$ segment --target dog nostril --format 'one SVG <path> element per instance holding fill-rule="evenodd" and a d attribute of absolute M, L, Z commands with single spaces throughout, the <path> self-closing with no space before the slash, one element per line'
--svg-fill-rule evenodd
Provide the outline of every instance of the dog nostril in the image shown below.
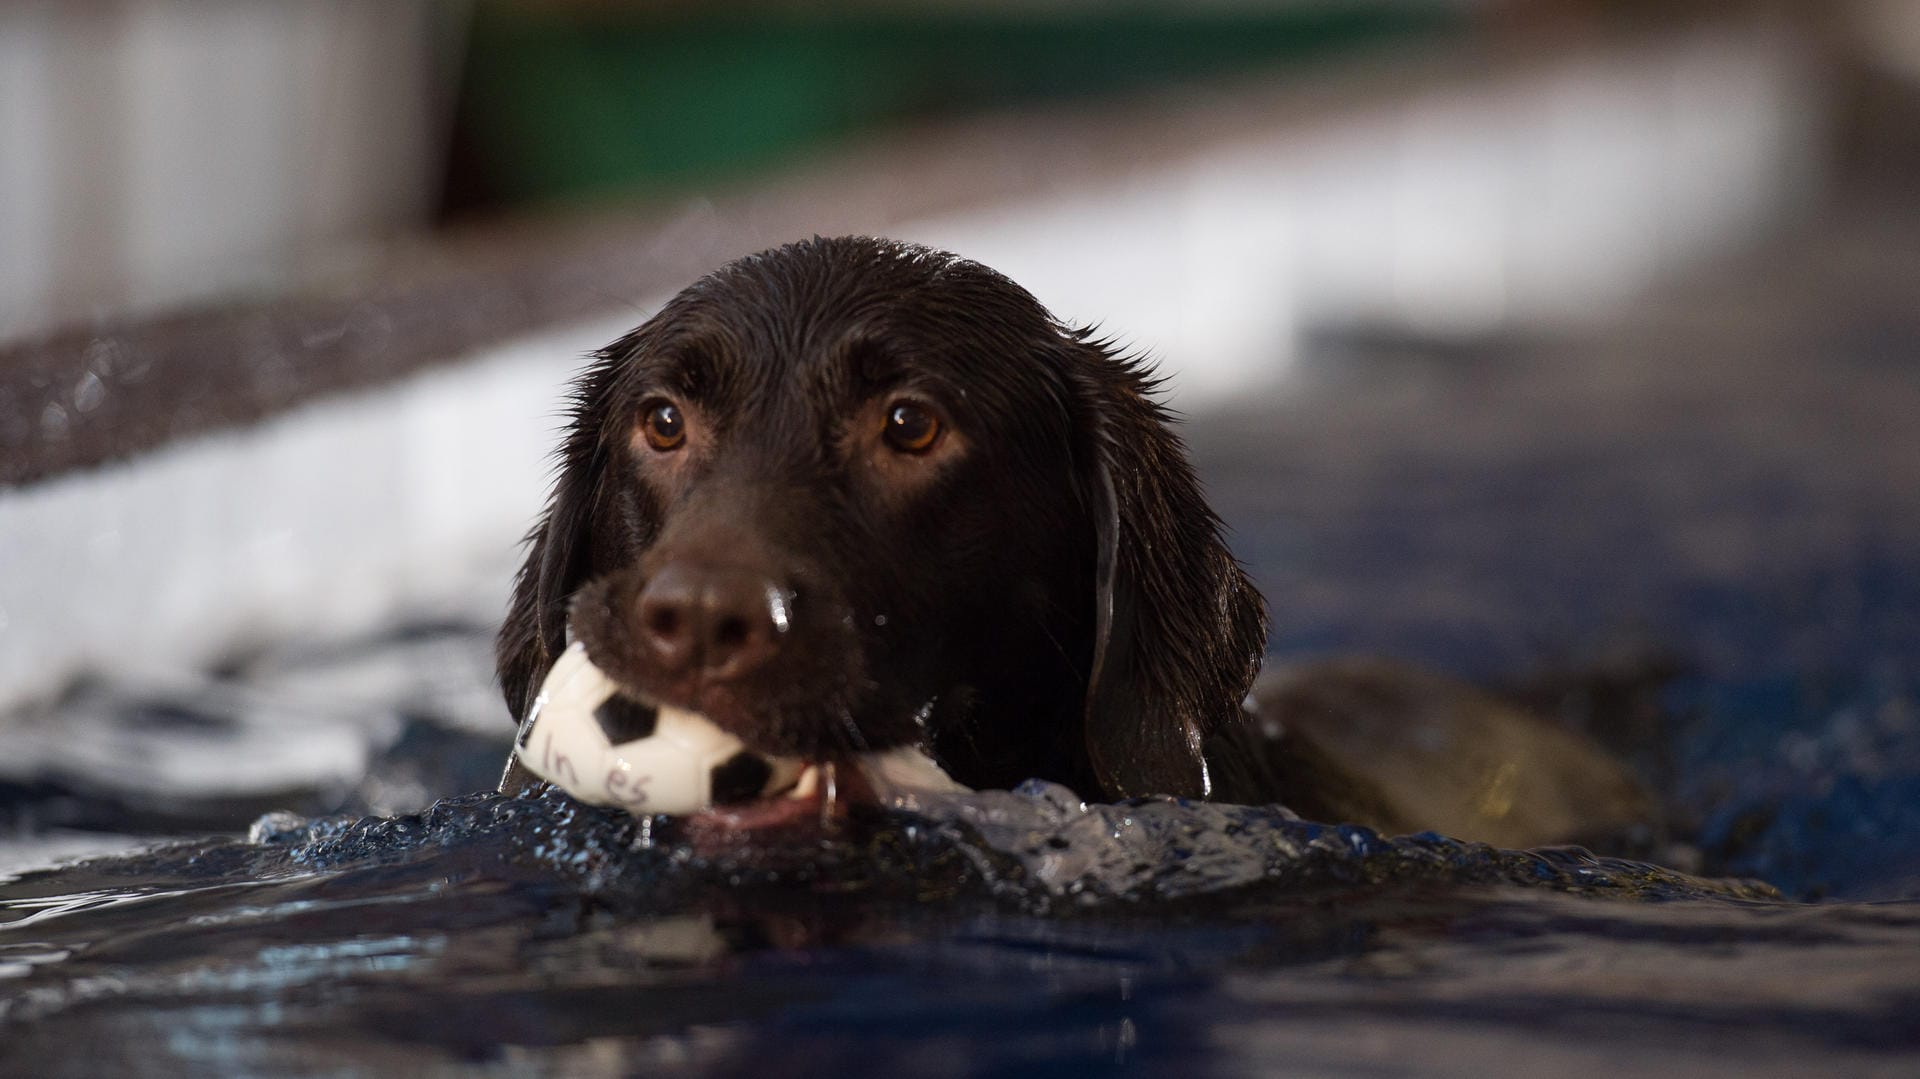
<path fill-rule="evenodd" d="M 680 624 L 680 617 L 677 610 L 666 606 L 656 606 L 645 613 L 644 620 L 646 631 L 657 638 L 672 638 L 677 636 Z"/>
<path fill-rule="evenodd" d="M 723 648 L 737 648 L 747 642 L 750 632 L 747 622 L 741 617 L 724 617 L 716 625 L 714 635 L 714 644 Z"/>

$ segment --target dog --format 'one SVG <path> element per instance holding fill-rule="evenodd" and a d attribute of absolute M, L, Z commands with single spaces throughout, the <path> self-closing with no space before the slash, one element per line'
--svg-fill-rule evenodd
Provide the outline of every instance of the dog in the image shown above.
<path fill-rule="evenodd" d="M 1220 795 L 1208 745 L 1247 720 L 1241 704 L 1259 668 L 1267 626 L 1263 600 L 1229 551 L 1145 367 L 1086 330 L 1065 326 L 1015 282 L 971 260 L 907 243 L 854 237 L 797 242 L 735 261 L 691 285 L 640 327 L 598 353 L 577 381 L 550 505 L 532 533 L 498 641 L 498 672 L 510 710 L 523 721 L 541 678 L 574 631 L 613 678 L 650 699 L 697 711 L 756 750 L 818 761 L 915 744 L 968 787 L 1006 787 L 1039 776 L 1099 797 Z"/>
<path fill-rule="evenodd" d="M 942 251 L 881 239 L 846 237 L 797 242 L 734 261 L 691 285 L 635 330 L 598 352 L 577 380 L 550 502 L 531 534 L 496 647 L 501 689 L 523 732 L 541 679 L 574 634 L 613 680 L 645 700 L 698 712 L 756 751 L 822 763 L 912 746 L 969 788 L 1005 788 L 1037 776 L 1102 800 L 1159 795 L 1287 805 L 1308 816 L 1404 831 L 1443 825 L 1459 836 L 1517 843 L 1586 837 L 1645 815 L 1639 787 L 1597 747 L 1455 681 L 1387 665 L 1326 664 L 1275 672 L 1251 698 L 1267 635 L 1266 604 L 1228 548 L 1147 366 L 1086 329 L 1062 324 L 1028 291 L 988 267 Z M 536 782 L 515 759 L 501 785 L 509 793 Z"/>

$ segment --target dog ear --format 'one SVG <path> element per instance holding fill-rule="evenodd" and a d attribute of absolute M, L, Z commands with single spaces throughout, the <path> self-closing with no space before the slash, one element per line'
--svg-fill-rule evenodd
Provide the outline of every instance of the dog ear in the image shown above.
<path fill-rule="evenodd" d="M 515 578 L 509 607 L 496 640 L 496 665 L 504 698 L 516 721 L 526 718 L 536 686 L 565 646 L 567 600 L 585 579 L 585 535 L 592 497 L 590 466 L 564 464 L 547 510 L 527 538 L 527 556 Z"/>
<path fill-rule="evenodd" d="M 1222 540 L 1220 521 L 1208 505 L 1167 410 L 1153 398 L 1159 383 L 1140 365 L 1083 331 L 1070 335 L 1083 354 L 1072 366 L 1091 443 L 1084 451 L 1081 484 L 1092 507 L 1097 548 L 1096 634 L 1084 716 L 1086 745 L 1094 773 L 1111 797 L 1162 794 L 1205 798 L 1213 789 L 1202 748 L 1211 737 L 1245 721 L 1242 704 L 1262 661 L 1267 626 L 1264 602 Z"/>
<path fill-rule="evenodd" d="M 603 350 L 574 383 L 572 417 L 568 431 L 557 452 L 557 477 L 545 511 L 526 539 L 527 555 L 515 578 L 508 610 L 496 640 L 496 667 L 506 704 L 517 722 L 524 719 L 541 680 L 566 645 L 568 605 L 572 595 L 590 576 L 594 521 L 605 516 L 600 478 L 605 474 L 608 454 L 603 437 L 616 359 L 631 350 L 631 336 Z"/>

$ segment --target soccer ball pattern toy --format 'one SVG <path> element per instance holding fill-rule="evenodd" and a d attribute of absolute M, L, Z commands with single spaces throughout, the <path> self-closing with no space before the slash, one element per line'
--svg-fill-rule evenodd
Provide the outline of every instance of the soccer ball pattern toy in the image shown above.
<path fill-rule="evenodd" d="M 756 753 L 697 713 L 666 707 L 653 707 L 631 699 L 589 659 L 578 641 L 569 646 L 547 675 L 515 752 L 531 772 L 585 802 L 623 807 L 637 814 L 682 814 L 759 799 L 793 788 L 804 770 L 803 762 Z"/>

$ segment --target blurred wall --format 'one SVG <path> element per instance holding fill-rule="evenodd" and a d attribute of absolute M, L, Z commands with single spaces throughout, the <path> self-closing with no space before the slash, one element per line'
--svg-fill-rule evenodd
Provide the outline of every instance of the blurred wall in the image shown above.
<path fill-rule="evenodd" d="M 259 290 L 328 242 L 424 225 L 436 196 L 452 65 L 464 4 L 425 0 L 26 0 L 0 4 L 0 341 L 108 311 L 150 310 L 192 299 Z"/>
<path fill-rule="evenodd" d="M 702 253 L 699 266 L 812 231 L 876 231 L 947 245 L 1009 273 L 1066 318 L 1093 322 L 1164 359 L 1178 406 L 1199 411 L 1267 387 L 1281 392 L 1304 333 L 1352 325 L 1471 336 L 1523 322 L 1590 317 L 1694 261 L 1747 244 L 1816 190 L 1823 124 L 1819 73 L 1793 37 L 1772 24 L 1748 24 L 1545 58 L 1482 78 L 1452 79 L 1333 109 L 1283 110 L 1196 132 L 1167 116 L 1215 117 L 1212 104 L 1168 115 L 1151 106 L 1092 145 L 1045 127 L 1011 139 L 1024 169 L 1045 158 L 1065 173 L 945 212 L 891 210 L 859 196 L 902 180 L 890 158 L 869 177 L 829 172 L 819 198 L 763 220 L 751 197 L 727 210 L 700 201 L 622 254 L 643 261 L 671 247 Z M 252 638 L 348 635 L 388 620 L 440 610 L 482 620 L 501 610 L 517 539 L 539 508 L 565 380 L 586 352 L 605 343 L 667 298 L 662 293 L 606 295 L 606 314 L 500 342 L 392 388 L 313 402 L 264 424 L 183 441 L 122 464 L 0 493 L 0 533 L 11 545 L 0 563 L 0 707 L 51 693 L 86 670 L 195 667 Z M 977 177 L 976 144 L 951 131 L 931 140 L 926 175 Z M 1083 171 L 1064 167 L 1086 152 L 1101 163 Z"/>
<path fill-rule="evenodd" d="M 1691 265 L 1745 249 L 1818 195 L 1827 150 L 1825 77 L 1816 56 L 1783 24 L 1753 21 L 1661 36 L 1630 48 L 1574 50 L 1493 77 L 1421 88 L 1376 104 L 1311 113 L 1045 198 L 901 224 L 895 233 L 967 254 L 1013 276 L 1069 321 L 1092 322 L 1165 360 L 1175 404 L 1201 409 L 1278 382 L 1313 337 L 1358 331 L 1457 339 L 1589 322 Z"/>

